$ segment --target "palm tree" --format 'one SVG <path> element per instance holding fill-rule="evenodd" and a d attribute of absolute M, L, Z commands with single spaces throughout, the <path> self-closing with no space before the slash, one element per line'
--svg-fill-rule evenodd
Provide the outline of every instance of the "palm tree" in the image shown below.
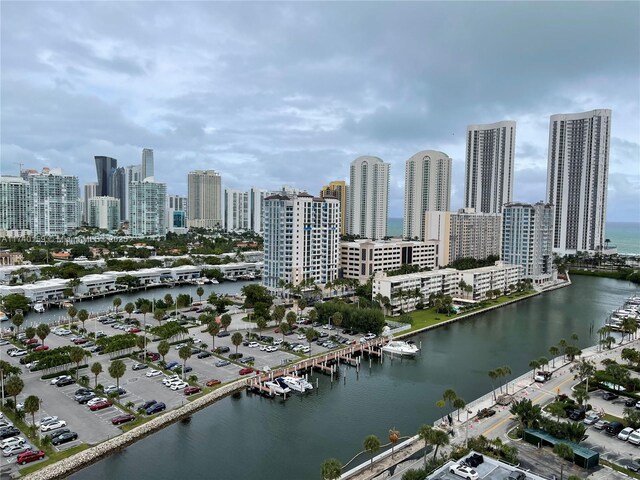
<path fill-rule="evenodd" d="M 535 378 L 535 374 L 536 370 L 540 367 L 540 364 L 538 360 L 533 360 L 529 362 L 529 367 L 532 368 L 532 380 Z"/>
<path fill-rule="evenodd" d="M 373 458 L 376 452 L 380 449 L 381 445 L 379 440 L 377 436 L 373 435 L 370 435 L 365 438 L 363 445 L 365 450 L 371 454 L 371 468 L 373 464 Z"/>
<path fill-rule="evenodd" d="M 494 394 L 494 401 L 496 398 L 496 394 L 494 381 L 499 377 L 499 373 L 498 373 L 497 369 L 496 369 L 489 371 L 488 374 L 492 381 L 492 390 Z"/>
<path fill-rule="evenodd" d="M 48 336 L 50 332 L 50 328 L 48 324 L 47 324 L 41 323 L 43 324 L 39 324 L 36 328 L 36 333 L 38 337 L 42 340 L 42 343 L 44 346 L 46 337 Z"/>
<path fill-rule="evenodd" d="M 125 363 L 118 359 L 112 361 L 108 369 L 108 373 L 112 378 L 116 379 L 117 385 L 118 390 L 119 388 L 119 379 L 123 376 L 126 371 L 126 367 Z"/>
<path fill-rule="evenodd" d="M 36 329 L 32 326 L 30 326 L 26 328 L 24 333 L 25 333 L 27 339 L 29 340 L 33 339 L 36 335 Z"/>
<path fill-rule="evenodd" d="M 259 333 L 260 336 L 262 331 L 262 330 L 267 327 L 267 320 L 263 317 L 261 316 L 256 319 L 256 325 L 258 329 Z"/>
<path fill-rule="evenodd" d="M 535 427 L 540 419 L 542 411 L 540 405 L 534 405 L 530 399 L 524 399 L 517 402 L 513 403 L 510 409 L 510 413 L 518 418 L 521 428 L 525 429 L 526 428 Z"/>
<path fill-rule="evenodd" d="M 313 323 L 315 323 L 316 322 L 318 317 L 318 313 L 316 309 L 314 308 L 313 308 L 309 311 L 308 316 L 309 320 Z"/>
<path fill-rule="evenodd" d="M 211 335 L 212 339 L 212 349 L 210 350 L 214 351 L 215 349 L 215 336 L 219 333 L 220 329 L 220 325 L 216 322 L 212 321 L 207 324 L 207 332 Z"/>
<path fill-rule="evenodd" d="M 638 329 L 638 325 L 635 319 L 630 317 L 626 317 L 622 323 L 622 330 L 623 334 L 621 338 L 621 344 L 625 333 L 628 335 L 628 339 L 631 340 L 631 335 L 636 333 Z"/>
<path fill-rule="evenodd" d="M 149 313 L 150 309 L 149 303 L 145 302 L 140 305 L 140 310 L 143 315 L 143 325 L 146 326 L 146 314 Z"/>
<path fill-rule="evenodd" d="M 163 319 L 165 314 L 165 310 L 161 309 L 156 309 L 153 315 L 153 317 L 157 322 L 158 320 L 159 325 L 162 325 L 162 323 L 161 323 Z"/>
<path fill-rule="evenodd" d="M 545 366 L 548 366 L 549 360 L 545 357 L 543 356 L 538 359 L 539 364 L 543 371 L 545 370 Z"/>
<path fill-rule="evenodd" d="M 94 362 L 91 366 L 91 371 L 93 375 L 94 373 L 95 379 L 95 388 L 97 388 L 98 380 L 98 376 L 101 374 L 103 370 L 102 365 L 100 362 Z"/>
<path fill-rule="evenodd" d="M 78 313 L 78 318 L 82 323 L 82 327 L 84 330 L 85 326 L 85 321 L 88 319 L 89 315 L 87 310 L 85 309 L 80 309 Z"/>
<path fill-rule="evenodd" d="M 117 314 L 118 313 L 118 309 L 122 303 L 122 301 L 120 297 L 115 297 L 112 302 L 113 305 L 115 309 L 115 313 Z"/>
<path fill-rule="evenodd" d="M 6 378 L 5 385 L 4 384 L 6 394 L 14 398 L 14 409 L 16 408 L 17 402 L 17 397 L 22 391 L 24 387 L 24 382 L 19 376 L 14 374 Z"/>
<path fill-rule="evenodd" d="M 24 321 L 24 317 L 21 313 L 16 313 L 12 316 L 12 320 L 11 318 L 13 324 L 16 328 L 16 336 L 18 336 L 20 327 L 23 323 Z"/>
<path fill-rule="evenodd" d="M 429 443 L 436 446 L 433 458 L 435 459 L 437 455 L 438 448 L 441 446 L 448 445 L 449 443 L 449 436 L 446 432 L 442 430 L 437 428 L 432 428 L 432 436 Z"/>
<path fill-rule="evenodd" d="M 284 305 L 277 305 L 274 309 L 272 313 L 272 318 L 274 321 L 275 325 L 279 325 L 282 321 L 283 320 L 286 313 L 286 309 L 285 309 Z"/>
<path fill-rule="evenodd" d="M 285 320 L 286 318 L 286 321 L 289 325 L 291 328 L 295 324 L 296 320 L 297 317 L 295 312 L 291 311 L 289 311 L 286 315 Z"/>
<path fill-rule="evenodd" d="M 202 297 L 204 294 L 204 288 L 200 286 L 196 289 L 196 293 L 199 298 L 199 302 L 201 302 Z"/>
<path fill-rule="evenodd" d="M 73 305 L 68 308 L 67 313 L 69 317 L 69 327 L 78 313 L 78 311 Z"/>
<path fill-rule="evenodd" d="M 224 329 L 226 332 L 232 321 L 232 319 L 230 315 L 228 314 L 223 314 L 220 319 L 221 325 Z"/>
<path fill-rule="evenodd" d="M 76 381 L 79 376 L 79 366 L 86 356 L 90 355 L 90 353 L 80 347 L 76 346 L 75 347 L 71 347 L 68 354 L 71 361 L 76 364 Z"/>
<path fill-rule="evenodd" d="M 182 376 L 183 381 L 184 379 L 186 366 L 186 362 L 192 355 L 191 347 L 189 345 L 185 345 L 180 348 L 179 353 L 179 358 L 183 361 Z"/>
<path fill-rule="evenodd" d="M 466 407 L 466 402 L 461 397 L 457 397 L 453 400 L 452 404 L 453 406 L 457 411 L 457 418 L 459 422 L 460 420 L 459 416 L 460 414 L 460 410 Z"/>
<path fill-rule="evenodd" d="M 342 325 L 343 320 L 343 316 L 342 313 L 338 312 L 336 312 L 332 315 L 331 319 L 332 323 L 338 328 Z"/>
<path fill-rule="evenodd" d="M 307 306 L 307 302 L 305 298 L 301 298 L 297 301 L 298 315 L 299 317 Z"/>
<path fill-rule="evenodd" d="M 40 403 L 40 398 L 34 395 L 30 395 L 25 399 L 24 406 L 24 412 L 27 414 L 31 414 L 32 418 L 32 426 L 36 427 L 35 426 L 35 414 L 39 411 Z"/>
<path fill-rule="evenodd" d="M 170 345 L 169 344 L 166 340 L 163 340 L 159 342 L 157 349 L 158 349 L 158 352 L 162 357 L 163 364 L 165 361 L 165 357 L 168 353 L 170 349 Z"/>
<path fill-rule="evenodd" d="M 235 332 L 231 337 L 231 341 L 232 343 L 236 348 L 235 353 L 237 357 L 238 352 L 238 348 L 240 344 L 241 344 L 243 340 L 243 335 L 239 332 Z"/>
<path fill-rule="evenodd" d="M 425 445 L 424 448 L 424 465 L 426 469 L 427 455 L 427 447 L 432 437 L 432 433 L 433 427 L 427 424 L 423 424 L 419 429 L 417 433 L 419 438 L 423 440 Z"/>
<path fill-rule="evenodd" d="M 340 461 L 334 458 L 329 459 L 324 461 L 321 466 L 321 475 L 323 480 L 338 480 L 341 475 L 342 465 Z"/>
<path fill-rule="evenodd" d="M 395 444 L 397 443 L 400 437 L 400 432 L 394 428 L 389 430 L 389 440 L 392 445 L 392 459 L 393 457 Z"/>
<path fill-rule="evenodd" d="M 559 355 L 560 351 L 559 348 L 555 346 L 551 346 L 549 349 L 549 353 L 552 357 L 552 368 L 555 368 L 555 358 Z"/>
<path fill-rule="evenodd" d="M 135 305 L 132 303 L 130 302 L 126 304 L 124 308 L 125 312 L 128 314 L 129 318 L 129 320 L 131 319 L 131 315 L 135 309 Z"/>
<path fill-rule="evenodd" d="M 305 336 L 308 343 L 309 350 L 311 347 L 310 345 L 314 338 L 316 338 L 318 334 L 317 331 L 312 328 L 307 328 L 305 331 Z"/>

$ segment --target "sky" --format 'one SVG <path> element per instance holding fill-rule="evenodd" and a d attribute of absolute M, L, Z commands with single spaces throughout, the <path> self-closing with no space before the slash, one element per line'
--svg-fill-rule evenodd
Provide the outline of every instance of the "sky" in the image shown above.
<path fill-rule="evenodd" d="M 553 114 L 608 108 L 613 110 L 608 195 L 608 221 L 640 221 L 640 2 L 257 2 L 0 2 L 0 10 L 0 142 L 0 174 L 17 174 L 19 168 L 61 167 L 65 173 L 78 175 L 82 184 L 96 181 L 94 155 L 117 157 L 119 166 L 139 164 L 142 148 L 154 148 L 156 181 L 167 182 L 169 194 L 186 194 L 187 172 L 198 168 L 219 170 L 224 188 L 247 189 L 251 186 L 273 190 L 287 184 L 316 194 L 331 180 L 348 180 L 350 163 L 360 155 L 376 155 L 391 164 L 389 217 L 402 217 L 405 161 L 420 150 L 441 150 L 453 158 L 452 209 L 462 208 L 466 125 L 509 120 L 517 121 L 514 200 L 532 202 L 545 199 L 549 117 Z"/>

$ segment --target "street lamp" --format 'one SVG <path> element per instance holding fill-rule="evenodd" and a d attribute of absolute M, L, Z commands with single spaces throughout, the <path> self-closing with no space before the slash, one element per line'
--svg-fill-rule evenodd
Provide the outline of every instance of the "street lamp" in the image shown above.
<path fill-rule="evenodd" d="M 467 418 L 465 424 L 465 447 L 469 446 L 468 445 L 468 439 L 469 419 L 469 414 L 474 413 L 469 409 L 466 410 L 467 416 Z"/>

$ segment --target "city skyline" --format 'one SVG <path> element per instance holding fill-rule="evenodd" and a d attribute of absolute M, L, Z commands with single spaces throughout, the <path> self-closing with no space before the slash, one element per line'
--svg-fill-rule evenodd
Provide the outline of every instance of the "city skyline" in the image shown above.
<path fill-rule="evenodd" d="M 16 161 L 36 170 L 48 165 L 79 176 L 81 185 L 95 181 L 94 155 L 116 157 L 122 165 L 138 164 L 143 147 L 154 149 L 155 181 L 167 183 L 168 193 L 186 195 L 188 171 L 213 169 L 222 174 L 223 187 L 246 191 L 252 186 L 273 190 L 289 184 L 316 194 L 331 180 L 349 180 L 349 163 L 361 155 L 377 156 L 390 163 L 389 217 L 402 217 L 404 190 L 404 161 L 418 150 L 439 150 L 452 157 L 451 211 L 463 207 L 466 126 L 510 119 L 517 122 L 513 201 L 535 202 L 545 199 L 550 115 L 605 109 L 613 110 L 607 221 L 640 221 L 640 124 L 638 4 L 609 3 L 475 4 L 462 3 L 360 4 L 153 4 L 85 4 L 81 10 L 62 3 L 3 4 L 2 111 L 1 175 L 17 175 Z M 20 34 L 46 22 L 49 27 L 41 35 L 24 39 Z M 519 36 L 505 36 L 497 26 L 508 21 Z M 380 41 L 362 35 L 361 24 L 375 32 Z M 178 26 L 192 23 L 203 28 L 186 31 Z M 453 20 L 465 28 L 443 27 Z M 579 48 L 566 39 L 581 37 Z M 592 29 L 600 33 L 588 37 L 581 33 Z M 472 50 L 467 47 L 479 43 L 487 48 Z M 501 55 L 494 57 L 495 46 L 501 47 Z"/>

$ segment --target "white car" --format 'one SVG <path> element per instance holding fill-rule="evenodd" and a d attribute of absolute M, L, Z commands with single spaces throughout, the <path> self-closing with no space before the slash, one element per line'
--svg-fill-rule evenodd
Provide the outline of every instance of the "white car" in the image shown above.
<path fill-rule="evenodd" d="M 266 345 L 260 345 L 260 351 L 267 351 L 268 346 Z"/>
<path fill-rule="evenodd" d="M 0 346 L 8 345 L 10 343 L 5 339 L 0 339 Z"/>
<path fill-rule="evenodd" d="M 65 379 L 71 379 L 71 377 L 67 375 L 60 375 L 62 376 L 58 376 L 52 379 L 50 383 L 52 385 L 56 385 L 58 381 Z"/>
<path fill-rule="evenodd" d="M 17 445 L 21 445 L 25 443 L 25 439 L 23 437 L 13 436 L 15 437 L 10 437 L 0 442 L 0 449 L 3 449 L 12 446 Z"/>
<path fill-rule="evenodd" d="M 271 353 L 276 351 L 279 349 L 275 346 L 268 346 L 267 348 L 266 346 L 266 351 Z"/>
<path fill-rule="evenodd" d="M 177 382 L 170 387 L 171 389 L 175 391 L 183 389 L 189 386 L 190 385 L 186 382 L 180 381 L 181 382 Z"/>
<path fill-rule="evenodd" d="M 144 375 L 147 377 L 154 377 L 162 375 L 162 371 L 153 369 L 151 370 L 150 370 Z"/>
<path fill-rule="evenodd" d="M 478 473 L 471 467 L 464 465 L 458 464 L 454 464 L 449 468 L 449 472 L 461 477 L 465 478 L 469 480 L 477 480 L 479 477 Z"/>
<path fill-rule="evenodd" d="M 178 380 L 180 380 L 180 376 L 178 375 L 172 375 L 174 376 L 165 377 L 162 381 L 163 384 L 168 386 L 170 384 Z"/>
<path fill-rule="evenodd" d="M 277 339 L 273 341 L 273 345 L 277 346 L 282 344 L 283 342 L 283 340 L 281 339 Z M 307 338 L 305 337 L 304 336 L 303 334 L 303 337 L 304 338 Z"/>
<path fill-rule="evenodd" d="M 630 427 L 626 427 L 628 428 L 625 428 L 616 436 L 620 439 L 624 441 L 627 441 L 629 437 L 634 431 L 634 429 Z"/>
<path fill-rule="evenodd" d="M 260 346 L 261 345 L 257 342 L 250 342 L 248 346 L 250 348 L 256 348 Z"/>
<path fill-rule="evenodd" d="M 301 352 L 303 347 L 305 346 L 302 345 L 298 345 L 296 346 L 291 350 L 294 352 Z"/>
<path fill-rule="evenodd" d="M 24 452 L 30 448 L 28 445 L 24 444 L 18 444 L 20 445 L 15 445 L 9 446 L 3 449 L 2 452 L 3 456 L 6 457 L 17 455 Z"/>
<path fill-rule="evenodd" d="M 42 425 L 41 426 L 40 428 L 42 432 L 44 432 L 53 430 L 64 427 L 66 426 L 66 422 L 62 420 L 58 420 L 58 421 Z"/>
<path fill-rule="evenodd" d="M 306 335 L 302 334 L 298 334 L 297 337 L 298 340 L 304 340 L 306 339 Z"/>
<path fill-rule="evenodd" d="M 593 425 L 599 421 L 601 417 L 597 414 L 593 413 L 588 415 L 587 415 L 583 422 L 586 425 Z"/>
<path fill-rule="evenodd" d="M 96 397 L 88 401 L 86 405 L 89 407 L 95 404 L 105 401 L 109 400 L 108 399 L 104 397 Z"/>
<path fill-rule="evenodd" d="M 367 333 L 364 337 L 366 341 L 376 338 L 377 335 L 372 333 Z M 476 474 L 477 476 L 477 473 Z"/>
<path fill-rule="evenodd" d="M 300 350 L 301 353 L 309 353 L 311 349 L 310 348 L 309 346 L 302 346 L 302 348 Z"/>
<path fill-rule="evenodd" d="M 19 349 L 18 349 L 10 352 L 9 351 L 9 356 L 14 357 L 23 356 L 27 354 L 28 353 L 27 350 Z"/>
<path fill-rule="evenodd" d="M 635 445 L 640 445 L 640 430 L 635 430 L 634 432 L 629 435 L 627 441 Z"/>
<path fill-rule="evenodd" d="M 56 416 L 47 416 L 45 417 L 44 417 L 37 422 L 36 423 L 37 426 L 40 426 L 49 423 L 57 421 L 60 418 Z"/>
<path fill-rule="evenodd" d="M 178 344 L 175 346 L 175 350 L 178 351 L 187 344 L 182 343 L 184 344 Z"/>
<path fill-rule="evenodd" d="M 193 338 L 193 343 L 196 344 L 202 343 L 202 340 L 199 338 Z"/>

